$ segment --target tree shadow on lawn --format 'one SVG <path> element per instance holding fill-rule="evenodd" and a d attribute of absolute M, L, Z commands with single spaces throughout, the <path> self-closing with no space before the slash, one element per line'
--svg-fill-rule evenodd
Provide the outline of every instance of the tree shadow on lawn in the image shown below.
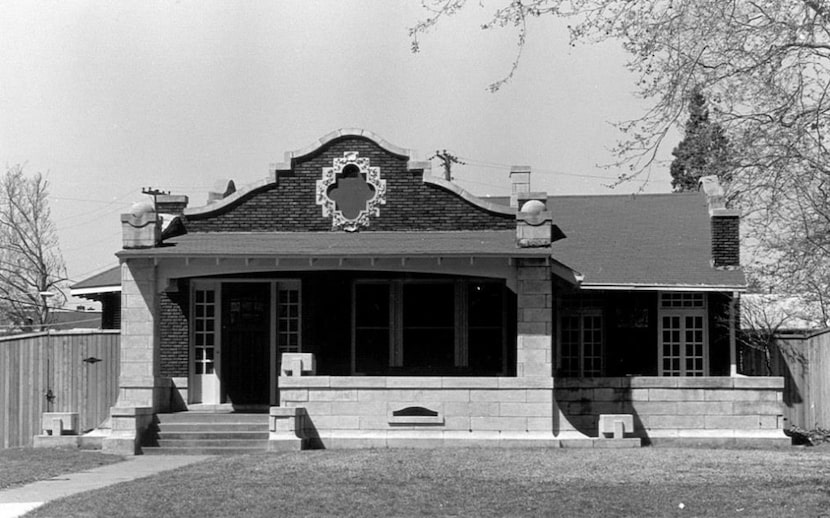
<path fill-rule="evenodd" d="M 444 516 L 719 516 L 739 514 L 744 516 L 819 515 L 830 507 L 830 473 L 828 453 L 817 456 L 766 451 L 644 450 L 461 450 L 389 450 L 327 451 L 253 455 L 218 459 L 49 503 L 29 516 L 164 516 L 168 518 L 196 516 Z"/>

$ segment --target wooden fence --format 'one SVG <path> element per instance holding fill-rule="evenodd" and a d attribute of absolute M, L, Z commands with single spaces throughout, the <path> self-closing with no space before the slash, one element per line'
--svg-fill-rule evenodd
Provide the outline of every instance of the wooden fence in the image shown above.
<path fill-rule="evenodd" d="M 786 406 L 785 415 L 788 424 L 809 430 L 817 428 L 830 429 L 830 328 L 810 334 L 787 334 L 776 337 L 775 345 L 770 352 L 770 363 L 772 375 L 785 377 L 784 401 Z M 768 375 L 763 352 L 757 349 L 743 349 L 742 354 L 743 365 L 742 373 L 749 375 Z"/>
<path fill-rule="evenodd" d="M 120 339 L 119 331 L 101 330 L 53 331 L 0 338 L 0 448 L 30 446 L 34 435 L 40 433 L 42 413 L 48 411 L 66 411 L 79 412 L 80 426 L 85 431 L 95 428 L 107 418 L 110 407 L 115 404 L 118 390 Z"/>

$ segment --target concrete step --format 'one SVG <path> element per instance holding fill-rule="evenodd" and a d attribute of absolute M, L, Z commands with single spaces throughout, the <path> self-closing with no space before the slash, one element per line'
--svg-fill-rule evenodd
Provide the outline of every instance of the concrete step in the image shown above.
<path fill-rule="evenodd" d="M 263 423 L 267 424 L 269 416 L 264 413 L 215 413 L 193 412 L 176 412 L 178 413 L 157 414 L 156 417 L 159 423 L 163 424 L 172 423 L 238 423 Z"/>
<path fill-rule="evenodd" d="M 142 448 L 143 454 L 148 455 L 238 455 L 256 453 L 261 453 L 266 451 L 266 447 L 170 447 L 152 447 L 146 446 Z"/>
<path fill-rule="evenodd" d="M 200 431 L 186 432 L 169 432 L 165 429 L 160 430 L 157 435 L 159 440 L 230 440 L 234 439 L 239 440 L 267 440 L 269 435 L 268 430 L 260 431 L 214 431 L 207 428 Z"/>
<path fill-rule="evenodd" d="M 203 431 L 226 432 L 245 432 L 268 431 L 268 422 L 258 423 L 195 423 L 191 422 L 185 423 L 171 423 L 165 422 L 158 425 L 159 430 L 165 433 L 172 432 L 194 432 Z"/>
<path fill-rule="evenodd" d="M 267 435 L 265 439 L 198 439 L 194 440 L 182 439 L 162 439 L 158 440 L 158 447 L 165 448 L 173 447 L 176 448 L 199 448 L 212 447 L 235 448 L 257 448 L 263 450 L 267 449 L 268 443 Z"/>

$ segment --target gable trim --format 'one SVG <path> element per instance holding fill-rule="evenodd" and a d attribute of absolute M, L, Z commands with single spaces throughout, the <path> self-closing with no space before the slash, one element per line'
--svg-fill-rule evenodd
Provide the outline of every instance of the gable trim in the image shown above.
<path fill-rule="evenodd" d="M 456 184 L 439 177 L 424 175 L 423 180 L 424 184 L 433 185 L 445 189 L 458 196 L 473 205 L 486 211 L 499 214 L 514 216 L 517 214 L 517 210 L 512 207 L 482 199 L 465 190 Z"/>
<path fill-rule="evenodd" d="M 290 169 L 292 161 L 314 153 L 326 145 L 335 140 L 345 137 L 361 137 L 369 139 L 382 148 L 387 151 L 398 156 L 409 159 L 413 159 L 413 151 L 390 143 L 375 133 L 361 128 L 341 128 L 325 135 L 308 146 L 294 151 L 285 152 L 284 159 L 285 164 L 279 164 L 276 169 Z"/>

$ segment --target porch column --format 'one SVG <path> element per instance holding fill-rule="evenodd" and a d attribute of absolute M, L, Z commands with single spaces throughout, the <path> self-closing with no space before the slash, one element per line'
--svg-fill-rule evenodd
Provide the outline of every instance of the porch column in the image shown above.
<path fill-rule="evenodd" d="M 129 259 L 121 264 L 122 278 L 122 321 L 118 407 L 149 407 L 159 411 L 163 407 L 162 398 L 161 381 L 158 376 L 159 368 L 159 358 L 157 320 L 156 268 L 152 259 Z"/>
<path fill-rule="evenodd" d="M 553 357 L 552 340 L 553 326 L 551 270 L 545 259 L 520 259 L 517 264 L 517 276 L 518 281 L 517 292 L 517 376 L 521 378 L 534 377 L 552 378 Z"/>

